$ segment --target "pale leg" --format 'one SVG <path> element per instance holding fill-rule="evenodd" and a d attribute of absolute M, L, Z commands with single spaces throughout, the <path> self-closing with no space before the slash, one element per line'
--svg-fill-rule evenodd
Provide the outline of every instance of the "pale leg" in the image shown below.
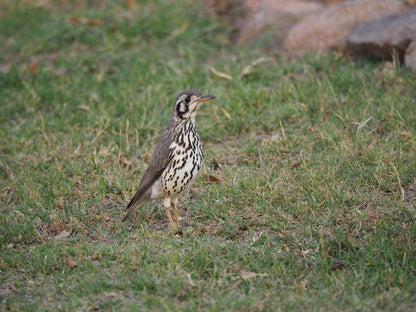
<path fill-rule="evenodd" d="M 180 223 L 177 213 L 176 207 L 178 203 L 178 198 L 173 198 L 171 203 L 174 216 L 174 217 L 176 221 L 178 226 L 180 227 Z"/>
<path fill-rule="evenodd" d="M 166 197 L 163 202 L 163 206 L 167 215 L 172 229 L 175 230 L 176 230 L 176 225 L 174 223 L 171 215 L 169 209 L 171 206 L 171 198 L 167 197 Z"/>

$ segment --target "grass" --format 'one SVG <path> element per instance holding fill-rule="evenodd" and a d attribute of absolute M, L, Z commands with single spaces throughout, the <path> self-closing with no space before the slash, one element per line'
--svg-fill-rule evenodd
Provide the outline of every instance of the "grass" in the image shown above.
<path fill-rule="evenodd" d="M 89 1 L 61 2 L 9 1 L 1 5 L 0 34 L 0 169 L 0 309 L 13 311 L 66 310 L 137 310 L 324 311 L 407 311 L 416 309 L 416 231 L 415 214 L 416 200 L 415 73 L 389 63 L 371 63 L 334 54 L 323 57 L 307 56 L 298 60 L 267 58 L 258 47 L 229 46 L 228 39 L 232 31 L 191 1 L 165 1 L 132 3 Z M 160 203 L 147 205 L 125 224 L 120 223 L 126 203 L 131 198 L 157 139 L 166 125 L 176 94 L 189 87 L 218 96 L 216 100 L 202 108 L 196 122 L 204 145 L 205 165 L 196 184 L 182 202 L 180 210 L 184 226 L 183 237 L 171 233 Z M 232 76 L 226 80 L 217 71 Z"/>

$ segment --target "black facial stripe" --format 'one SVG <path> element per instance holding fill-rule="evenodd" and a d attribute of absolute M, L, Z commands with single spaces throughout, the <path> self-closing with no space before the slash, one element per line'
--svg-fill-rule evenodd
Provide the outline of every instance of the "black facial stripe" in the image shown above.
<path fill-rule="evenodd" d="M 176 106 L 176 112 L 178 116 L 178 117 L 183 118 L 183 115 L 189 111 L 189 105 L 187 103 L 183 102 L 179 102 Z"/>

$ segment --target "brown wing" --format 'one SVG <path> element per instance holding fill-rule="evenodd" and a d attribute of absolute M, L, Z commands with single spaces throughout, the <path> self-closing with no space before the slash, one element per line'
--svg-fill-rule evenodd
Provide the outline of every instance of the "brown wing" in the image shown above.
<path fill-rule="evenodd" d="M 137 204 L 144 202 L 151 198 L 145 198 L 143 197 L 156 180 L 157 180 L 168 165 L 170 161 L 170 152 L 169 148 L 173 140 L 173 135 L 170 127 L 165 130 L 158 143 L 153 153 L 148 166 L 140 182 L 139 188 L 137 190 L 133 198 L 126 207 L 127 213 L 122 220 L 123 223 L 129 216 L 134 209 Z"/>

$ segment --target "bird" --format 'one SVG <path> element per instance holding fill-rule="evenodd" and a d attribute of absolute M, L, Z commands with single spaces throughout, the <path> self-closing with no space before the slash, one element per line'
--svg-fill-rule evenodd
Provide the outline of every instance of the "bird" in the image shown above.
<path fill-rule="evenodd" d="M 212 95 L 204 95 L 196 90 L 185 90 L 177 96 L 168 126 L 164 131 L 157 144 L 149 161 L 148 166 L 141 179 L 138 188 L 133 197 L 126 207 L 126 213 L 121 222 L 126 221 L 133 211 L 151 200 L 163 199 L 163 207 L 167 215 L 172 230 L 176 230 L 180 225 L 179 219 L 176 208 L 179 200 L 179 196 L 195 181 L 198 173 L 202 166 L 203 154 L 201 142 L 196 129 L 196 124 L 195 120 L 196 114 L 204 102 L 216 98 Z M 171 207 L 177 226 L 174 222 L 170 213 Z"/>

